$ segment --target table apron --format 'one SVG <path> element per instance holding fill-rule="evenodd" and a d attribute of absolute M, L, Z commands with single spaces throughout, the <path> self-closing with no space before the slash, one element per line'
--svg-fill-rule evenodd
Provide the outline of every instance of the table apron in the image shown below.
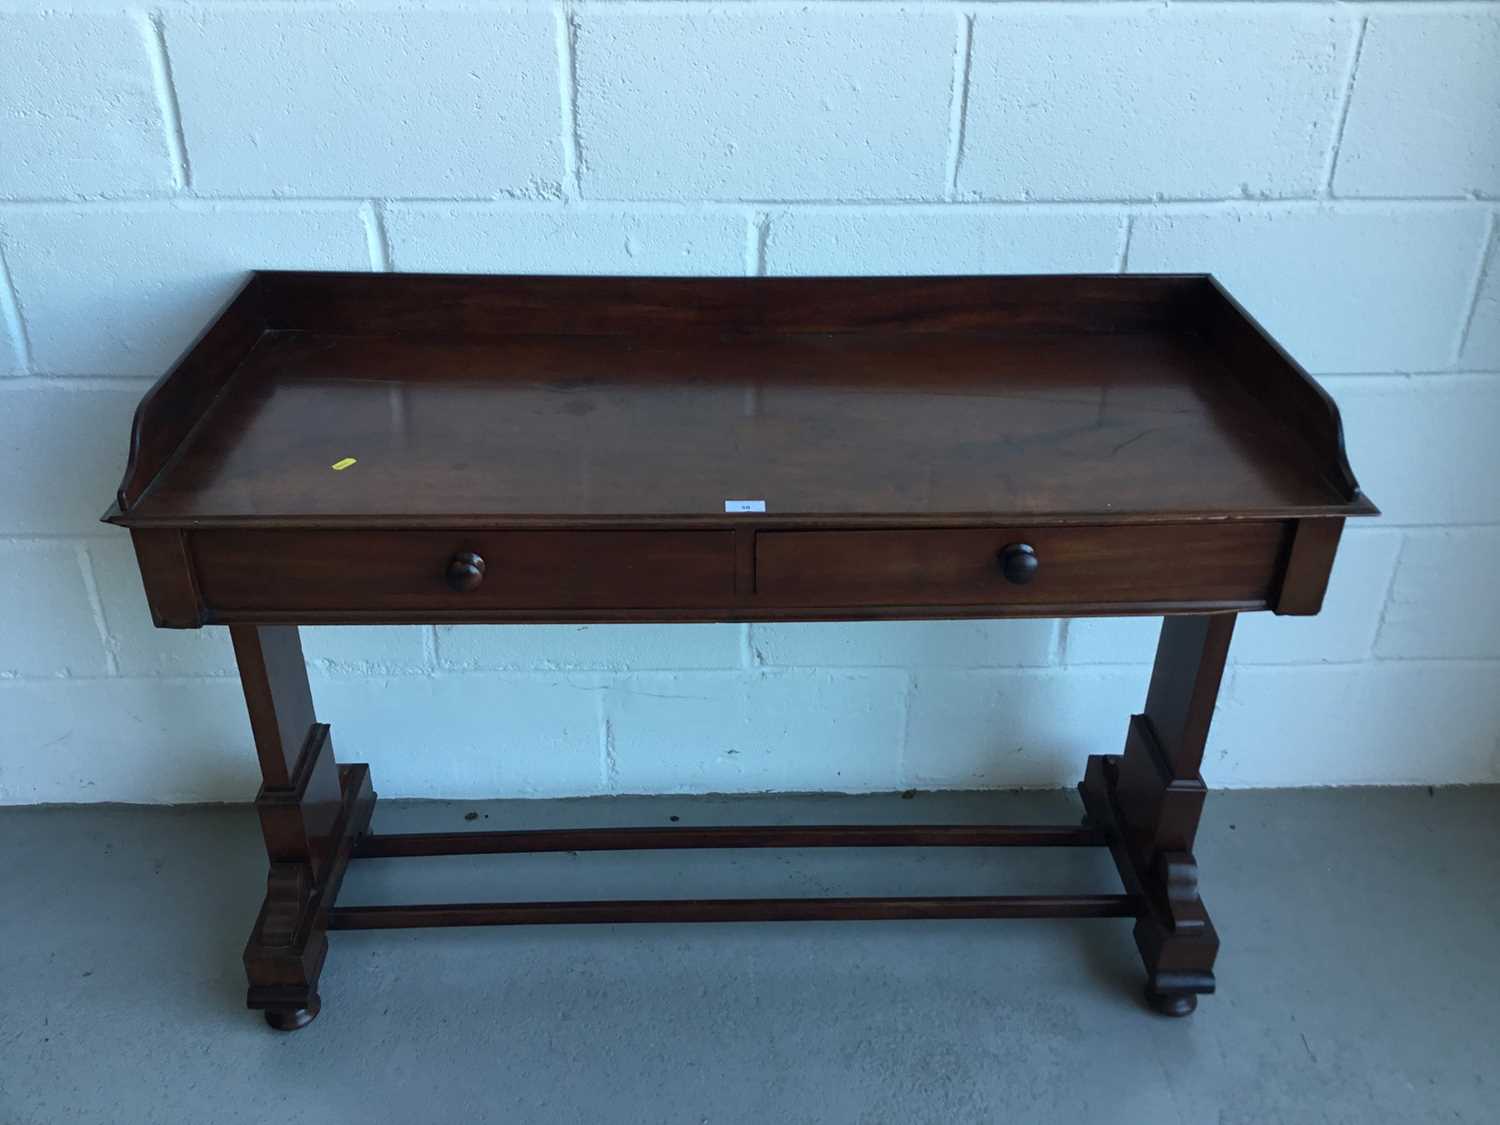
<path fill-rule="evenodd" d="M 154 619 L 162 627 L 192 628 L 207 624 L 304 624 L 694 622 L 938 619 L 1194 614 L 1264 610 L 1305 615 L 1319 609 L 1342 519 L 1307 519 L 1156 524 L 797 530 L 755 528 L 583 530 L 134 529 L 132 533 Z M 1023 546 L 1034 553 L 1035 568 L 1018 581 L 1003 565 L 1008 554 Z"/>

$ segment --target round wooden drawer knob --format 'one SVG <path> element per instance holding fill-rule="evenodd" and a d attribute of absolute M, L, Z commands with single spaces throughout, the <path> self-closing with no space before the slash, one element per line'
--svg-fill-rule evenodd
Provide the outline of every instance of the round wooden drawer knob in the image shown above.
<path fill-rule="evenodd" d="M 479 554 L 472 552 L 460 552 L 453 557 L 448 566 L 446 573 L 447 582 L 452 589 L 458 592 L 472 591 L 480 585 L 484 577 L 486 567 L 483 559 Z"/>
<path fill-rule="evenodd" d="M 1028 544 L 1021 543 L 1006 545 L 998 555 L 1002 572 L 1007 581 L 1013 584 L 1022 585 L 1032 582 L 1039 569 L 1039 560 L 1033 547 Z"/>

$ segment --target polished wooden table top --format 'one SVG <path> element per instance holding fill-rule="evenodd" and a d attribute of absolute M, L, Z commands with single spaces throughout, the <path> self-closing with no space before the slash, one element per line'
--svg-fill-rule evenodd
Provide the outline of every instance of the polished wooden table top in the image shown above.
<path fill-rule="evenodd" d="M 1072 337 L 818 335 L 705 341 L 528 336 L 479 341 L 288 332 L 257 345 L 221 401 L 134 509 L 136 522 L 275 520 L 399 516 L 584 517 L 650 521 L 723 516 L 726 499 L 762 499 L 771 516 L 971 517 L 1114 516 L 1144 513 L 1258 513 L 1338 507 L 1346 501 L 1202 340 L 1151 333 Z M 329 468 L 348 456 L 357 461 L 344 471 Z"/>
<path fill-rule="evenodd" d="M 158 466 L 133 466 L 116 521 L 135 526 L 524 523 L 725 521 L 726 500 L 764 500 L 767 521 L 911 523 L 1358 514 L 1368 508 L 1346 470 L 1332 406 L 1205 278 L 751 279 L 517 279 L 265 274 L 256 284 L 300 291 L 302 300 L 241 334 L 227 374 Z M 566 307 L 572 287 L 623 310 L 619 319 L 581 325 L 534 313 L 539 293 Z M 831 306 L 824 319 L 762 314 L 749 328 L 724 310 L 751 307 L 769 291 L 789 308 Z M 878 315 L 904 281 L 917 313 Z M 339 298 L 350 286 L 367 289 L 369 314 L 359 318 L 357 295 Z M 156 423 L 149 399 L 136 434 Z M 948 302 L 924 318 L 921 298 Z M 402 302 L 393 316 L 379 302 Z"/>

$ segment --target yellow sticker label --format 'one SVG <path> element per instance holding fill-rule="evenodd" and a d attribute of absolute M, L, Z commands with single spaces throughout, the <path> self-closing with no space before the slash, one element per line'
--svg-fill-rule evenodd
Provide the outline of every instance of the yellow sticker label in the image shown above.
<path fill-rule="evenodd" d="M 357 463 L 357 459 L 353 457 L 346 457 L 333 463 L 330 467 L 335 471 L 341 471 L 350 467 Z"/>

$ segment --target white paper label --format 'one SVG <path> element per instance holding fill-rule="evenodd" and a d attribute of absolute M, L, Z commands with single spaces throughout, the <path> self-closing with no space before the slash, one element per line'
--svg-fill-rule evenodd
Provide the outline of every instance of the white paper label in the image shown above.
<path fill-rule="evenodd" d="M 766 504 L 764 500 L 754 499 L 741 499 L 737 500 L 725 500 L 724 509 L 726 513 L 762 513 L 766 511 Z"/>

